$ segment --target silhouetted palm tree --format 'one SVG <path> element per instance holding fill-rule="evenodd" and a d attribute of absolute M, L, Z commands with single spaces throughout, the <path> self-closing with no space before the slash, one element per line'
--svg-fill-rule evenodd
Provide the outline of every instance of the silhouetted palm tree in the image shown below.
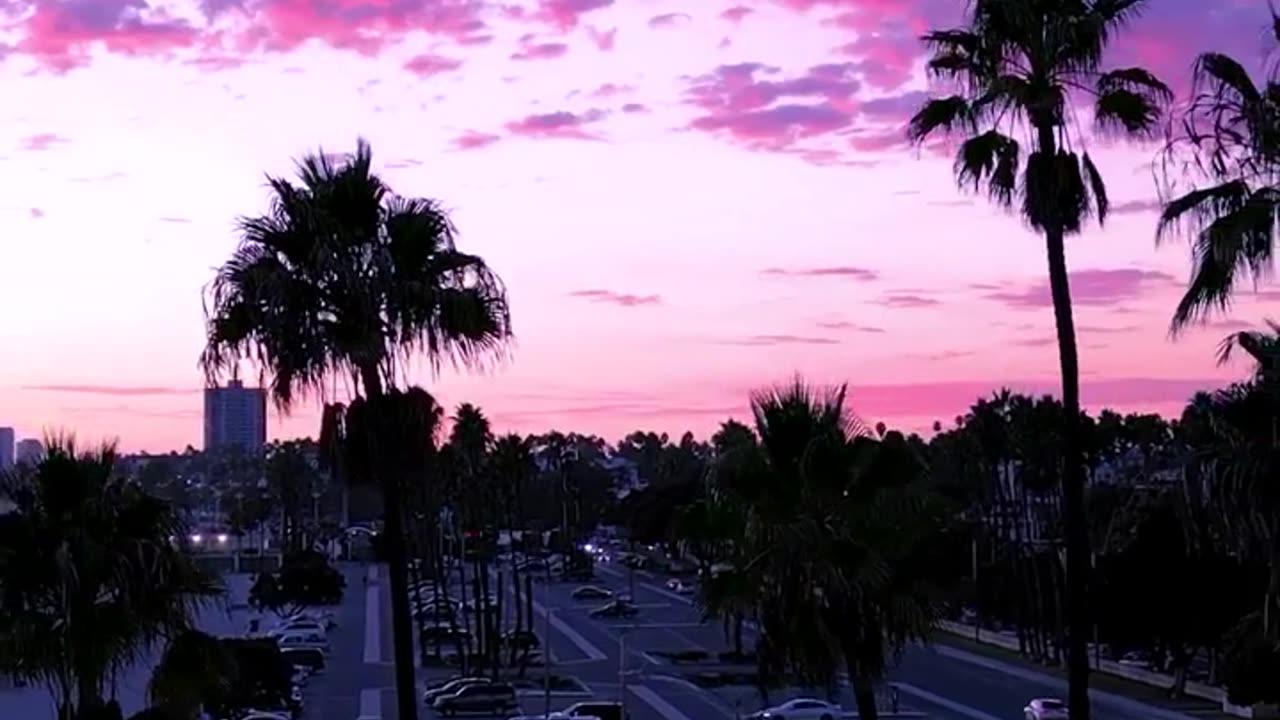
<path fill-rule="evenodd" d="M 921 537 L 938 527 L 938 518 L 925 512 L 932 504 L 920 481 L 924 466 L 907 451 L 903 437 L 895 432 L 878 441 L 847 411 L 844 387 L 818 391 L 798 381 L 751 398 L 758 443 L 741 442 L 734 451 L 718 455 L 711 498 L 717 513 L 732 513 L 737 517 L 716 519 L 716 525 L 735 534 L 736 549 L 723 560 L 729 565 L 706 576 L 701 601 L 710 612 L 754 615 L 760 628 L 756 659 L 763 676 L 793 671 L 806 681 L 833 688 L 841 669 L 850 675 L 860 717 L 874 719 L 877 712 L 874 691 L 892 656 L 910 642 L 924 640 L 938 612 L 917 559 Z"/>
<path fill-rule="evenodd" d="M 456 249 L 454 229 L 445 210 L 434 200 L 399 197 L 373 172 L 370 145 L 360 139 L 355 154 L 339 161 L 322 152 L 305 156 L 297 166 L 298 183 L 270 176 L 271 207 L 267 215 L 240 220 L 241 243 L 215 276 L 208 293 L 206 348 L 201 360 L 211 382 L 236 371 L 240 360 L 258 363 L 277 407 L 287 411 L 304 395 L 328 397 L 335 382 L 350 382 L 350 392 L 369 399 L 368 458 L 383 493 L 386 510 L 385 544 L 390 572 L 399 717 L 412 720 L 417 712 L 401 509 L 404 472 L 385 460 L 400 451 L 387 443 L 398 435 L 386 419 L 399 411 L 381 400 L 400 380 L 411 358 L 423 354 L 435 370 L 444 362 L 470 367 L 503 354 L 512 335 L 504 285 L 482 259 Z"/>
<path fill-rule="evenodd" d="M 154 643 L 192 627 L 199 605 L 223 593 L 220 585 L 202 571 L 184 547 L 189 531 L 169 505 L 141 491 L 122 476 L 113 445 L 82 452 L 70 438 L 50 440 L 45 456 L 37 465 L 4 472 L 0 478 L 0 495 L 13 501 L 16 511 L 0 516 L 0 673 L 48 685 L 56 701 L 60 720 L 71 720 L 102 706 L 115 674 L 147 655 Z"/>
<path fill-rule="evenodd" d="M 1165 240 L 1182 230 L 1191 240 L 1193 267 L 1190 283 L 1174 314 L 1171 326 L 1174 333 L 1215 310 L 1226 309 L 1239 282 L 1246 276 L 1255 281 L 1267 278 L 1272 266 L 1277 213 L 1280 209 L 1280 76 L 1280 66 L 1273 67 L 1262 85 L 1257 85 L 1240 62 L 1222 53 L 1203 53 L 1194 64 L 1193 98 L 1175 129 L 1164 158 L 1164 192 L 1168 196 L 1157 229 L 1157 240 Z M 1273 10 L 1272 38 L 1280 41 L 1280 21 Z M 1175 191 L 1189 175 L 1195 186 L 1180 195 Z"/>
<path fill-rule="evenodd" d="M 954 166 L 961 187 L 984 191 L 998 206 L 1013 209 L 1045 239 L 1051 295 L 1055 314 L 1065 411 L 1063 481 L 1067 544 L 1070 710 L 1076 720 L 1088 718 L 1088 642 L 1090 624 L 1086 606 L 1089 553 L 1083 502 L 1085 476 L 1080 433 L 1079 366 L 1064 239 L 1079 232 L 1091 213 L 1103 222 L 1110 206 L 1105 185 L 1075 128 L 1072 100 L 1091 98 L 1094 124 L 1100 132 L 1146 139 L 1158 129 L 1171 92 L 1147 70 L 1135 67 L 1103 72 L 1101 64 L 1104 51 L 1117 32 L 1144 7 L 1145 0 L 973 0 L 966 27 L 930 32 L 923 39 L 934 53 L 927 66 L 933 74 L 960 85 L 958 94 L 930 100 L 910 121 L 909 136 L 919 143 L 939 133 L 964 135 Z M 1012 133 L 1024 133 L 1021 143 Z"/>

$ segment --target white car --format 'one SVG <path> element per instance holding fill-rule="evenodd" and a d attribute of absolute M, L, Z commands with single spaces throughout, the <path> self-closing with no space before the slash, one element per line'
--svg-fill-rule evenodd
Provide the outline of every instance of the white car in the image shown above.
<path fill-rule="evenodd" d="M 666 582 L 667 589 L 678 594 L 691 594 L 695 591 L 693 585 L 686 584 L 681 580 L 677 578 L 672 578 Z"/>
<path fill-rule="evenodd" d="M 308 648 L 319 649 L 327 654 L 330 647 L 329 641 L 324 634 L 308 631 L 289 631 L 275 636 L 276 643 L 281 650 Z"/>
<path fill-rule="evenodd" d="M 321 623 L 315 620 L 307 618 L 300 618 L 283 622 L 273 628 L 267 632 L 267 637 L 277 637 L 285 634 L 297 632 L 315 633 L 323 635 L 327 634 L 327 628 Z"/>
<path fill-rule="evenodd" d="M 754 717 L 760 720 L 838 720 L 844 716 L 844 709 L 839 705 L 814 698 L 797 698 L 771 708 L 760 711 Z"/>
<path fill-rule="evenodd" d="M 1039 698 L 1031 700 L 1024 709 L 1024 720 L 1069 720 L 1068 705 L 1060 699 Z"/>

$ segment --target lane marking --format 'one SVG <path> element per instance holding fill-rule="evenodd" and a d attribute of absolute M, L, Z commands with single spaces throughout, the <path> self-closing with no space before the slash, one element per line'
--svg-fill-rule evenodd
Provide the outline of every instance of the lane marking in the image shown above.
<path fill-rule="evenodd" d="M 913 696 L 974 720 L 1000 720 L 1002 719 L 982 711 L 962 704 L 923 689 L 901 682 L 894 683 L 901 693 Z"/>
<path fill-rule="evenodd" d="M 698 629 L 713 626 L 708 623 L 695 623 L 691 622 L 685 623 L 631 623 L 615 622 L 606 624 L 610 627 L 620 627 L 640 629 L 662 629 L 666 630 L 685 629 Z"/>
<path fill-rule="evenodd" d="M 998 672 L 1060 691 L 1066 691 L 1067 683 L 1063 679 L 957 649 L 939 643 L 931 647 L 934 652 L 944 657 Z M 1192 716 L 1145 703 L 1137 700 L 1091 688 L 1089 695 L 1095 704 L 1108 705 L 1115 709 L 1145 718 L 1165 720 L 1193 720 Z"/>
<path fill-rule="evenodd" d="M 573 627 L 556 617 L 555 613 L 551 612 L 536 600 L 532 603 L 535 611 L 543 616 L 544 621 L 549 621 L 550 625 L 558 630 L 580 650 L 592 660 L 601 660 L 606 659 L 607 655 L 576 631 Z M 549 637 L 546 641 L 550 649 Z"/>
<path fill-rule="evenodd" d="M 381 641 L 380 626 L 381 614 L 379 590 L 379 585 L 371 583 L 365 588 L 365 619 L 363 661 L 368 664 L 374 664 L 381 662 Z M 371 575 L 375 568 L 370 566 Z"/>
<path fill-rule="evenodd" d="M 359 720 L 380 720 L 382 716 L 381 699 L 382 690 L 377 688 L 372 689 L 364 689 L 360 691 L 359 708 Z"/>
<path fill-rule="evenodd" d="M 651 707 L 667 720 L 693 720 L 687 716 L 648 687 L 638 685 L 634 686 L 629 685 L 627 689 L 633 694 Z"/>

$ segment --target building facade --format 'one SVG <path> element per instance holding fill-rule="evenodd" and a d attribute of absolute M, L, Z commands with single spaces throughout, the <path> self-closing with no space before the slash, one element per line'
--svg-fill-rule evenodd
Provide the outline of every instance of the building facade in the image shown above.
<path fill-rule="evenodd" d="M 234 446 L 253 451 L 259 450 L 266 444 L 266 392 L 263 388 L 245 387 L 239 380 L 233 380 L 226 387 L 208 388 L 204 390 L 204 447 L 206 451 Z"/>
<path fill-rule="evenodd" d="M 45 454 L 45 449 L 43 444 L 40 440 L 32 438 L 26 438 L 17 442 L 15 450 L 15 461 L 19 464 L 35 464 L 41 461 Z"/>
<path fill-rule="evenodd" d="M 0 427 L 0 470 L 3 470 L 13 465 L 15 461 L 15 432 L 13 428 L 9 427 Z"/>

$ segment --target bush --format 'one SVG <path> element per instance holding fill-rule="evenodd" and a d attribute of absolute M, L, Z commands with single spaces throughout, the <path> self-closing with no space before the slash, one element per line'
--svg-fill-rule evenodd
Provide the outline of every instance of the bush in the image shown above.
<path fill-rule="evenodd" d="M 1280 703 L 1280 647 L 1276 642 L 1263 637 L 1261 613 L 1253 613 L 1243 619 L 1225 638 L 1222 662 L 1222 677 L 1228 701 L 1235 705 L 1246 706 L 1263 703 Z"/>

